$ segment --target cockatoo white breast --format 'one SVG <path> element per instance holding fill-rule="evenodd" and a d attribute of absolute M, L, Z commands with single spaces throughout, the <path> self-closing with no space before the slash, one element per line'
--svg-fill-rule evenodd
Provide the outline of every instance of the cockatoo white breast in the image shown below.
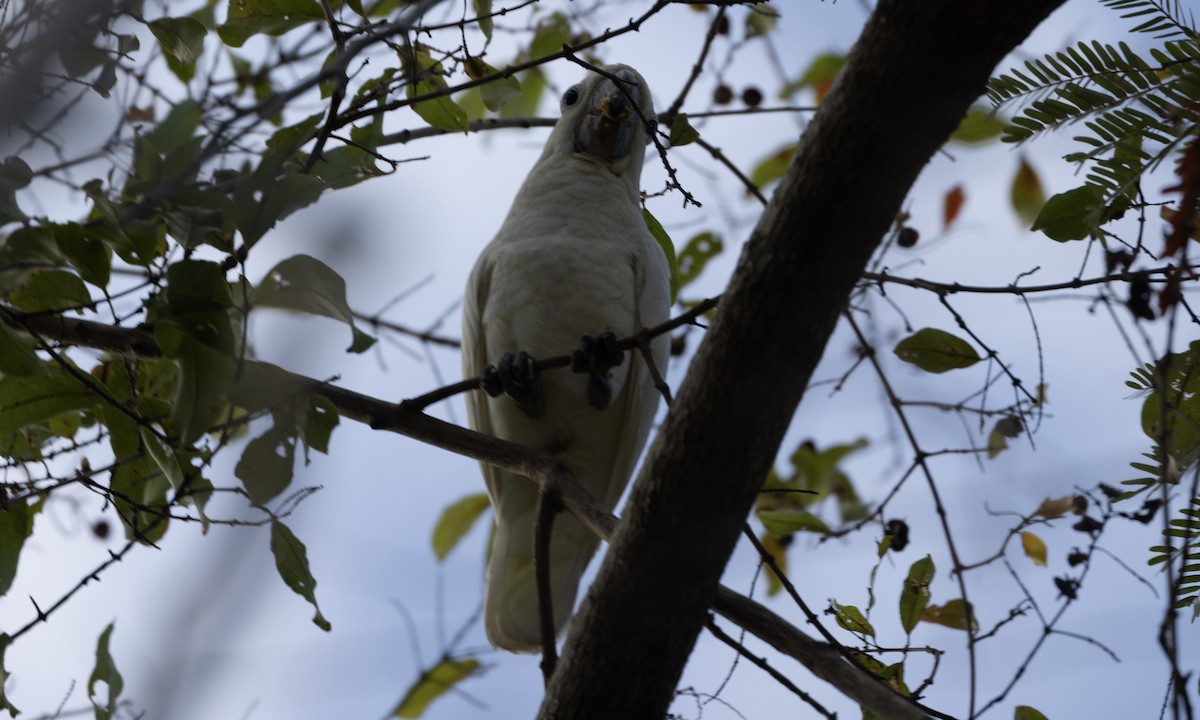
<path fill-rule="evenodd" d="M 669 314 L 669 271 L 663 251 L 646 228 L 640 206 L 640 176 L 653 112 L 649 88 L 634 69 L 618 64 L 603 70 L 623 82 L 624 93 L 611 78 L 592 73 L 562 96 L 562 117 L 548 137 L 543 153 L 522 185 L 498 234 L 480 255 L 467 284 L 463 317 L 463 366 L 465 377 L 479 376 L 504 353 L 524 351 L 536 359 L 564 355 L 580 345 L 581 337 L 611 329 L 619 339 L 664 322 Z M 561 369 L 540 374 L 545 409 L 533 416 L 504 394 L 493 398 L 480 391 L 471 393 L 467 408 L 471 425 L 479 431 L 554 454 L 567 464 L 581 483 L 610 510 L 622 494 L 645 443 L 659 399 L 641 354 L 631 352 L 610 372 L 611 403 L 601 410 L 589 403 L 588 376 Z M 491 643 L 509 650 L 526 653 L 540 649 L 539 614 L 533 560 L 533 542 L 538 490 L 533 480 L 482 464 L 495 515 L 496 529 L 485 598 L 485 626 Z M 596 548 L 598 539 L 572 516 L 564 513 L 555 520 L 550 547 L 550 573 L 555 629 L 561 631 L 574 606 L 579 579 Z M 665 374 L 669 340 L 664 334 L 651 342 L 655 366 Z"/>

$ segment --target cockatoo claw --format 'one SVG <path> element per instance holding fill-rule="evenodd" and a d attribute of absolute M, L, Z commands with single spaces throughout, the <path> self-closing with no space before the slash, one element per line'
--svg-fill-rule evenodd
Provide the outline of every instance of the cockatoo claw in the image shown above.
<path fill-rule="evenodd" d="M 581 337 L 581 346 L 571 354 L 571 368 L 574 373 L 589 373 L 588 397 L 589 405 L 598 410 L 603 410 L 611 403 L 612 389 L 609 380 L 609 371 L 623 362 L 624 352 L 620 349 L 616 336 L 610 326 L 597 336 L 585 335 Z"/>
<path fill-rule="evenodd" d="M 544 409 L 544 399 L 538 370 L 532 357 L 525 350 L 517 353 L 505 352 L 496 365 L 490 364 L 484 368 L 480 386 L 490 397 L 497 397 L 503 392 L 510 396 L 526 414 L 532 417 L 540 416 Z"/>

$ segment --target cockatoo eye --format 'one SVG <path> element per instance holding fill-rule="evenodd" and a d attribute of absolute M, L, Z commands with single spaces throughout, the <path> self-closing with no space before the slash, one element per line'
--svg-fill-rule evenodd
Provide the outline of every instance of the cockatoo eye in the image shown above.
<path fill-rule="evenodd" d="M 563 107 L 569 107 L 575 104 L 580 98 L 578 86 L 572 86 L 566 90 L 562 98 L 562 103 Z"/>

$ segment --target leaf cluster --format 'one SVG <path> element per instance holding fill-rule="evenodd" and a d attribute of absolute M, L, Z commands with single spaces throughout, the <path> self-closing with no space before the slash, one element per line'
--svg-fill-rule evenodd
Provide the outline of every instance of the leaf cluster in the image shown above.
<path fill-rule="evenodd" d="M 1085 184 L 1069 197 L 1054 196 L 1033 229 L 1042 229 L 1055 240 L 1071 240 L 1098 235 L 1100 227 L 1136 203 L 1140 179 L 1170 157 L 1177 157 L 1197 133 L 1200 112 L 1200 38 L 1178 3 L 1160 3 L 1153 0 L 1103 0 L 1104 4 L 1137 21 L 1133 31 L 1152 34 L 1163 43 L 1150 49 L 1148 59 L 1123 42 L 1115 45 L 1083 40 L 1074 46 L 1036 58 L 989 81 L 986 93 L 996 108 L 1012 104 L 1021 108 L 1005 130 L 1004 141 L 1018 143 L 1074 123 L 1087 129 L 1074 137 L 1086 148 L 1066 155 L 1066 160 L 1086 167 Z"/>

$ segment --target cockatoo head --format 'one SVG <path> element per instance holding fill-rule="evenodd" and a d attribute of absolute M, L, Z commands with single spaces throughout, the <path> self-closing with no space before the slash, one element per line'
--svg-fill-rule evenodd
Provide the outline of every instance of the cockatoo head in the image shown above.
<path fill-rule="evenodd" d="M 649 87 L 637 71 L 627 65 L 610 65 L 602 68 L 605 74 L 591 73 L 581 82 L 566 90 L 561 100 L 562 116 L 553 133 L 550 142 L 569 143 L 575 157 L 607 166 L 616 175 L 631 173 L 635 179 L 640 176 L 644 148 L 649 142 L 656 120 Z"/>

